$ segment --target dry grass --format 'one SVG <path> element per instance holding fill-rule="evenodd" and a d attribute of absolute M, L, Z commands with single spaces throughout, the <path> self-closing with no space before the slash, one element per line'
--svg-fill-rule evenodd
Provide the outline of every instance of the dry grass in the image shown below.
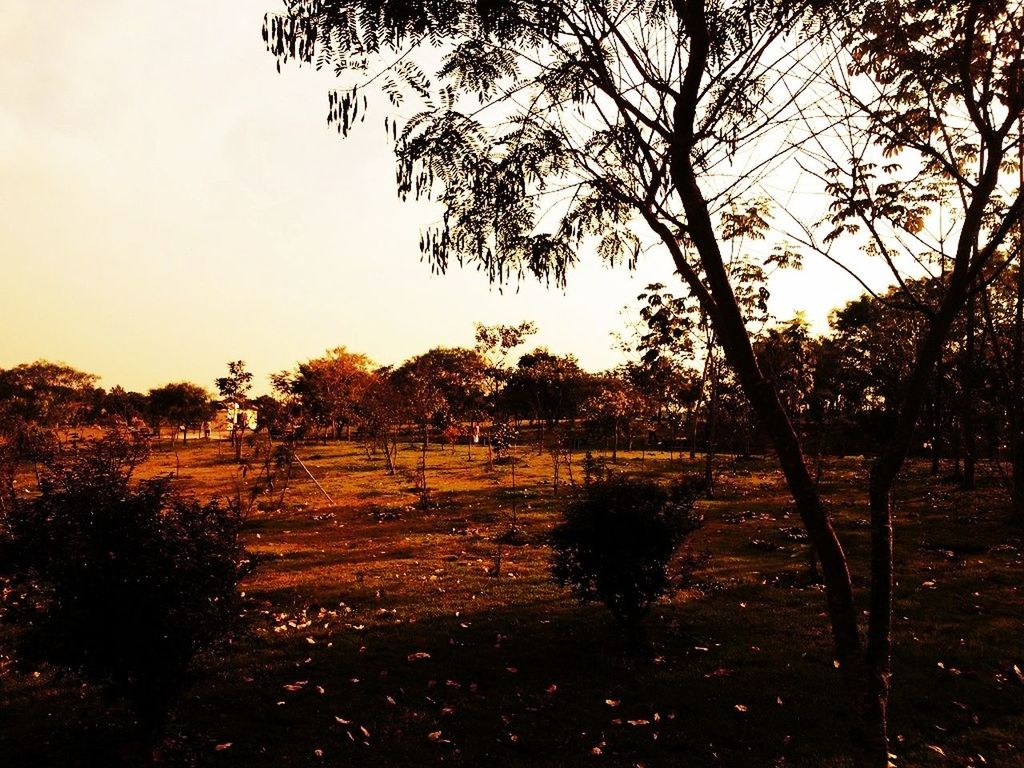
<path fill-rule="evenodd" d="M 564 499 L 552 495 L 550 457 L 519 448 L 517 508 L 525 542 L 501 547 L 501 578 L 494 577 L 499 536 L 509 525 L 512 500 L 509 466 L 488 467 L 484 452 L 433 448 L 429 454 L 433 507 L 421 511 L 413 485 L 414 451 L 403 448 L 404 473 L 394 477 L 350 443 L 303 447 L 299 454 L 336 502 L 329 506 L 311 481 L 296 476 L 284 497 L 265 498 L 246 524 L 246 539 L 258 567 L 246 582 L 248 633 L 197 665 L 195 686 L 176 711 L 166 765 L 253 766 L 635 766 L 843 766 L 846 742 L 839 674 L 834 670 L 821 590 L 806 578 L 807 554 L 786 489 L 770 463 L 723 460 L 718 495 L 702 505 L 707 521 L 694 546 L 711 553 L 702 588 L 661 603 L 649 623 L 651 654 L 630 657 L 601 608 L 578 606 L 549 580 L 546 537 Z M 962 493 L 912 468 L 899 489 L 897 626 L 892 722 L 900 765 L 987 765 L 1024 766 L 1024 684 L 1012 668 L 1022 665 L 1022 532 L 1010 526 L 994 488 Z M 1 676 L 0 763 L 13 766 L 107 765 L 120 711 L 91 689 L 46 670 L 22 670 L 4 658 Z M 851 458 L 832 463 L 825 484 L 856 574 L 865 574 L 864 463 Z M 227 446 L 195 443 L 180 451 L 181 485 L 201 496 L 232 496 L 240 481 Z M 661 454 L 626 453 L 617 469 L 666 477 L 697 468 Z M 144 476 L 175 468 L 175 456 L 160 452 L 141 472 Z"/>

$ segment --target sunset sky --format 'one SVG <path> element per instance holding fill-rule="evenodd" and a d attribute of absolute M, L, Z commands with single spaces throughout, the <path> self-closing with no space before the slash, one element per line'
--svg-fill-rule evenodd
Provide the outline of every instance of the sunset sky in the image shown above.
<path fill-rule="evenodd" d="M 341 344 L 383 363 L 394 363 L 436 345 L 471 345 L 474 320 L 490 323 L 534 320 L 541 329 L 535 341 L 561 353 L 572 352 L 592 370 L 620 362 L 611 333 L 624 327 L 622 310 L 650 280 L 672 281 L 666 253 L 650 250 L 636 275 L 604 268 L 588 253 L 564 293 L 528 282 L 500 293 L 473 270 L 432 277 L 417 248 L 420 225 L 437 217 L 437 209 L 396 200 L 390 151 L 373 121 L 344 141 L 325 122 L 330 76 L 290 67 L 279 75 L 259 36 L 264 12 L 275 8 L 275 0 L 89 0 L 0 0 L 0 265 L 2 273 L 0 368 L 40 358 L 60 360 L 102 376 L 102 384 L 142 389 L 185 378 L 210 387 L 229 359 L 245 359 L 264 390 L 266 375 Z M 782 319 L 801 308 L 820 329 L 830 308 L 857 293 L 857 285 L 833 266 L 814 265 L 773 281 L 772 311 Z"/>

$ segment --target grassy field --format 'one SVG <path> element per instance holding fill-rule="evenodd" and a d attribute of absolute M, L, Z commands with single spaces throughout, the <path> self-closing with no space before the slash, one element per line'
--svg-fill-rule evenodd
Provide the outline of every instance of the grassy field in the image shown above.
<path fill-rule="evenodd" d="M 630 656 L 602 607 L 581 607 L 550 581 L 546 538 L 567 496 L 553 496 L 550 457 L 521 446 L 515 498 L 508 465 L 489 467 L 484 453 L 433 447 L 428 455 L 434 506 L 421 510 L 413 486 L 414 451 L 403 446 L 400 475 L 390 476 L 353 443 L 304 446 L 298 453 L 335 502 L 329 502 L 308 478 L 297 475 L 283 497 L 264 498 L 247 519 L 245 537 L 256 567 L 245 583 L 247 632 L 195 665 L 195 683 L 175 712 L 162 762 L 172 766 L 844 766 L 847 743 L 840 675 L 834 668 L 821 588 L 807 577 L 807 549 L 785 486 L 770 461 L 722 459 L 716 497 L 699 504 L 707 522 L 692 544 L 710 557 L 700 572 L 700 586 L 659 604 L 649 620 L 650 653 Z M 1002 497 L 993 486 L 965 493 L 913 466 L 898 491 L 896 646 L 891 717 L 898 764 L 916 766 L 1024 766 L 1024 679 L 1014 669 L 1024 667 L 1024 532 L 1009 525 Z M 110 765 L 124 712 L 96 690 L 48 670 L 21 669 L 5 654 L 0 661 L 0 766 Z M 861 589 L 866 584 L 865 462 L 846 458 L 831 462 L 823 481 Z M 180 485 L 200 496 L 231 496 L 242 482 L 227 445 L 195 442 L 180 450 Z M 697 470 L 697 464 L 660 454 L 625 453 L 615 470 L 665 478 Z M 526 539 L 512 546 L 495 543 L 509 524 L 513 499 Z M 145 476 L 175 469 L 175 455 L 160 451 L 140 471 Z"/>

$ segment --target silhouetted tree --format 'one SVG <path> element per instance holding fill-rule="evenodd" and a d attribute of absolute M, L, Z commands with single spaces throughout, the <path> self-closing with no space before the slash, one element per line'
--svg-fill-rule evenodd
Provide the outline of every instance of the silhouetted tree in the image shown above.
<path fill-rule="evenodd" d="M 339 63 L 339 72 L 361 74 L 364 61 L 387 67 L 373 78 L 394 103 L 413 94 L 423 106 L 399 127 L 385 124 L 396 145 L 400 194 L 438 196 L 447 214 L 420 239 L 423 253 L 442 271 L 452 262 L 476 264 L 495 281 L 529 273 L 563 285 L 583 238 L 594 235 L 605 262 L 633 264 L 641 244 L 630 224 L 645 223 L 705 312 L 741 388 L 775 449 L 801 517 L 820 555 L 837 658 L 849 685 L 853 755 L 860 765 L 885 766 L 889 760 L 887 721 L 893 588 L 891 489 L 910 448 L 924 393 L 970 288 L 986 266 L 1003 258 L 1001 248 L 1024 210 L 1024 195 L 1008 187 L 1008 153 L 1020 139 L 1019 61 L 1024 38 L 1017 5 L 986 0 L 953 0 L 939 4 L 880 1 L 847 8 L 845 3 L 684 0 L 630 4 L 592 0 L 558 2 L 452 3 L 299 0 L 265 21 L 264 40 L 279 61 Z M 743 277 L 730 273 L 729 256 L 739 227 L 764 237 L 758 177 L 797 149 L 790 140 L 792 121 L 809 115 L 811 105 L 820 117 L 806 133 L 827 156 L 822 175 L 833 201 L 827 242 L 863 232 L 872 253 L 892 264 L 928 256 L 911 243 L 938 202 L 953 200 L 962 219 L 941 253 L 949 274 L 910 367 L 870 479 L 872 554 L 868 627 L 862 636 L 847 556 L 836 534 L 789 414 L 758 363 L 742 300 Z M 809 55 L 842 22 L 836 71 L 869 81 L 863 90 L 834 77 L 830 84 L 851 120 L 843 125 L 815 86 L 835 59 Z M 357 85 L 330 98 L 329 119 L 346 135 L 368 109 L 367 89 Z M 446 48 L 437 89 L 416 64 L 415 47 L 425 40 Z M 920 174 L 902 173 L 898 162 L 879 168 L 869 147 L 880 143 L 883 154 L 904 157 Z M 911 251 L 899 255 L 879 233 L 885 229 Z M 828 140 L 859 144 L 829 153 Z M 550 190 L 565 190 L 560 209 L 554 206 Z M 489 113 L 469 101 L 499 105 Z M 840 122 L 827 140 L 817 136 Z"/>

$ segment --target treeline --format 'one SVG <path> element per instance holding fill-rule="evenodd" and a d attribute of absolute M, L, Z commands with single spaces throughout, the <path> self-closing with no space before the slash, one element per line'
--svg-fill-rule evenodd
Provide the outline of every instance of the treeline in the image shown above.
<path fill-rule="evenodd" d="M 767 443 L 709 324 L 694 302 L 671 295 L 660 285 L 651 285 L 640 297 L 640 322 L 625 346 L 631 359 L 615 370 L 596 373 L 584 370 L 572 355 L 558 355 L 540 347 L 527 352 L 534 324 L 477 326 L 474 348 L 434 348 L 395 366 L 376 367 L 367 356 L 341 347 L 269 377 L 273 394 L 251 397 L 252 377 L 241 360 L 229 363 L 228 375 L 216 380 L 217 397 L 198 384 L 176 381 L 144 393 L 96 387 L 96 377 L 61 364 L 38 362 L 0 371 L 0 424 L 8 442 L 29 441 L 41 431 L 90 425 L 127 426 L 174 438 L 227 431 L 241 450 L 241 435 L 249 428 L 279 441 L 358 439 L 393 472 L 399 440 L 432 441 L 490 445 L 492 436 L 505 440 L 510 432 L 540 449 L 604 448 L 615 458 L 620 449 L 655 448 L 705 453 L 710 483 L 716 451 L 746 455 L 763 451 Z M 901 287 L 877 296 L 866 294 L 832 312 L 829 333 L 815 337 L 800 315 L 786 322 L 764 323 L 754 345 L 760 363 L 775 385 L 821 475 L 825 455 L 873 454 L 883 437 L 927 320 Z M 930 460 L 933 469 L 972 487 L 978 461 L 991 461 L 1021 513 L 1024 503 L 1021 428 L 1021 302 L 1015 270 L 1007 270 L 974 295 L 972 310 L 958 320 L 924 400 L 914 451 Z M 924 299 L 941 288 L 939 277 L 906 286 Z"/>

